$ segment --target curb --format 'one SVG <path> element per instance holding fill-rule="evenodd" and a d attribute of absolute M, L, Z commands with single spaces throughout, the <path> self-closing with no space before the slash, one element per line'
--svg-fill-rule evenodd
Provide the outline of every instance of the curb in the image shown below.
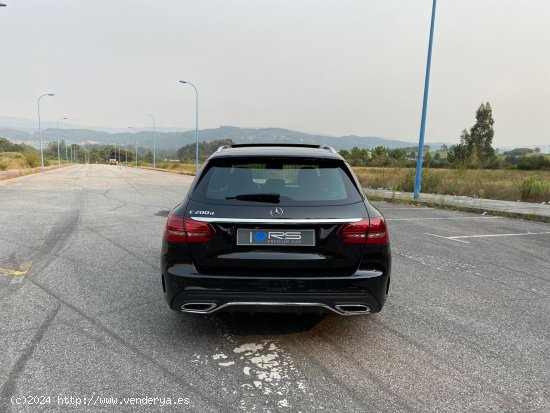
<path fill-rule="evenodd" d="M 478 206 L 468 206 L 455 204 L 448 198 L 451 196 L 433 194 L 434 198 L 414 200 L 411 193 L 396 192 L 390 193 L 380 191 L 369 188 L 363 188 L 364 192 L 368 196 L 369 200 L 376 201 L 383 201 L 396 204 L 418 205 L 422 205 L 440 209 L 444 209 L 461 211 L 475 213 L 489 213 L 495 216 L 500 216 L 517 219 L 521 219 L 546 223 L 550 223 L 550 216 L 538 214 L 534 211 L 530 213 L 517 211 L 511 211 L 495 208 L 480 205 Z M 464 197 L 467 200 L 472 198 Z"/>

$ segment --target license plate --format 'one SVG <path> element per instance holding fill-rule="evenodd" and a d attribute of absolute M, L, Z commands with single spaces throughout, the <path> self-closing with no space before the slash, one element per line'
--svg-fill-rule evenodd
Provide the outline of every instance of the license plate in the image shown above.
<path fill-rule="evenodd" d="M 237 245 L 271 246 L 315 246 L 315 230 L 310 230 L 278 229 L 276 230 L 268 229 L 237 229 Z"/>

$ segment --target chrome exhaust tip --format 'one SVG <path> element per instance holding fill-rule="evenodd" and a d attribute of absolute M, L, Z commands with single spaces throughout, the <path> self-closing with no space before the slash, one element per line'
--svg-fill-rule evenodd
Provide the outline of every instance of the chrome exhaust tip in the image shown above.
<path fill-rule="evenodd" d="M 217 303 L 186 303 L 180 306 L 180 308 L 182 312 L 191 313 L 203 314 L 207 314 L 211 312 L 217 307 Z"/>
<path fill-rule="evenodd" d="M 354 315 L 367 314 L 371 312 L 371 308 L 368 306 L 361 304 L 342 304 L 340 305 L 335 305 L 335 309 L 339 314 L 346 315 Z"/>

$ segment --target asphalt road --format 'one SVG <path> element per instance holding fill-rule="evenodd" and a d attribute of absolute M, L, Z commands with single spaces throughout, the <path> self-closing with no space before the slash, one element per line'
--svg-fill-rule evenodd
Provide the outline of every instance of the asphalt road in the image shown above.
<path fill-rule="evenodd" d="M 418 207 L 377 204 L 389 221 L 394 261 L 392 285 L 387 304 L 382 313 L 364 317 L 269 315 L 220 315 L 209 317 L 186 315 L 171 311 L 164 300 L 160 282 L 159 249 L 166 214 L 183 196 L 192 179 L 186 176 L 107 165 L 82 165 L 0 182 L 0 348 L 0 411 L 297 411 L 360 412 L 405 411 L 550 411 L 550 225 L 546 224 Z M 181 402 L 179 407 L 160 406 L 161 402 Z M 116 397 L 117 408 L 101 403 L 114 402 Z M 29 405 L 29 400 L 46 404 Z"/>

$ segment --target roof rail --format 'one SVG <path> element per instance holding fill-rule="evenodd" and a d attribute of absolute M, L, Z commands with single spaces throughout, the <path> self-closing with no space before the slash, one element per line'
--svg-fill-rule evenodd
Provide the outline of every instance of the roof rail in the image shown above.
<path fill-rule="evenodd" d="M 302 147 L 307 148 L 322 149 L 327 150 L 333 153 L 338 153 L 335 149 L 327 145 L 313 144 L 307 144 L 285 143 L 247 143 L 243 144 L 233 144 L 228 147 L 234 148 L 247 147 L 261 147 L 265 146 L 272 147 Z"/>
<path fill-rule="evenodd" d="M 224 145 L 219 147 L 215 152 L 220 152 L 232 148 L 258 147 L 297 147 L 317 149 L 323 149 L 335 154 L 338 153 L 333 147 L 326 145 L 310 144 L 278 143 L 246 143 L 244 144 L 240 144 Z"/>
<path fill-rule="evenodd" d="M 247 143 L 243 144 L 234 144 L 229 146 L 232 148 L 255 147 L 294 147 L 315 148 L 321 148 L 321 145 L 313 144 L 304 144 L 284 143 Z"/>

